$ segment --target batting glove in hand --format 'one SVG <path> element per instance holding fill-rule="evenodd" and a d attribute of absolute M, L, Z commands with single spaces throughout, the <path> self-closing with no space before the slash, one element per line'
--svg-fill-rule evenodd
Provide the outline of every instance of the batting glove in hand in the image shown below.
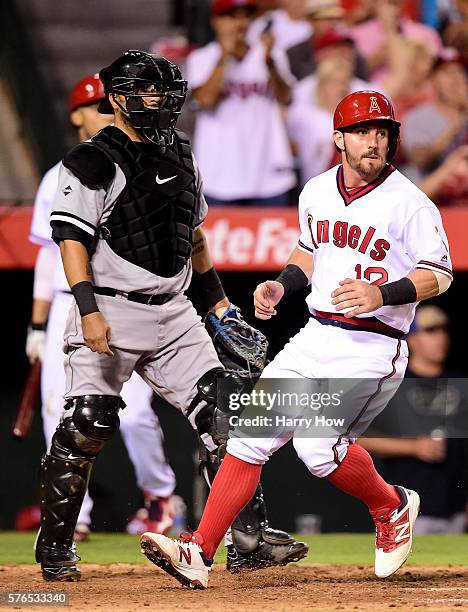
<path fill-rule="evenodd" d="M 31 365 L 38 359 L 42 361 L 44 353 L 45 347 L 45 342 L 46 334 L 45 330 L 39 330 L 33 329 L 29 325 L 27 335 L 25 351 L 29 361 Z"/>

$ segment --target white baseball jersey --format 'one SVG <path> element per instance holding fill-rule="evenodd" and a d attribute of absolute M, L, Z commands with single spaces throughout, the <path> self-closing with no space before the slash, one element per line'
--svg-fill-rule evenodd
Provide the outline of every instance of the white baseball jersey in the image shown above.
<path fill-rule="evenodd" d="M 299 204 L 299 217 L 301 233 L 298 248 L 313 255 L 314 259 L 311 293 L 306 300 L 311 311 L 337 312 L 331 301 L 331 294 L 345 278 L 360 279 L 378 285 L 399 280 L 415 269 L 420 268 L 442 273 L 452 278 L 452 268 L 447 240 L 439 211 L 429 198 L 397 170 L 391 166 L 374 182 L 348 193 L 344 185 L 343 168 L 339 165 L 312 179 L 306 184 L 301 194 Z M 363 318 L 374 316 L 387 325 L 406 333 L 413 319 L 416 303 L 397 306 L 384 306 L 371 313 L 358 316 Z"/>
<path fill-rule="evenodd" d="M 59 178 L 59 172 L 61 163 L 59 162 L 46 172 L 40 184 L 35 198 L 32 221 L 29 238 L 31 242 L 40 246 L 44 246 L 52 248 L 56 255 L 56 260 L 53 281 L 53 292 L 70 290 L 64 271 L 58 247 L 52 239 L 52 232 L 50 224 L 50 215 L 54 199 L 58 188 Z"/>
<path fill-rule="evenodd" d="M 203 177 L 205 192 L 209 196 L 225 200 L 272 197 L 289 191 L 295 184 L 293 161 L 286 130 L 279 105 L 274 97 L 269 84 L 269 74 L 265 61 L 263 44 L 257 43 L 251 47 L 241 62 L 231 58 L 227 60 L 222 96 L 216 107 L 207 110 L 199 109 L 194 138 L 194 149 Z M 216 41 L 190 54 L 187 61 L 187 79 L 192 90 L 201 86 L 208 80 L 220 58 L 222 48 Z M 286 55 L 278 49 L 273 49 L 273 57 L 279 72 L 286 81 L 293 82 Z"/>

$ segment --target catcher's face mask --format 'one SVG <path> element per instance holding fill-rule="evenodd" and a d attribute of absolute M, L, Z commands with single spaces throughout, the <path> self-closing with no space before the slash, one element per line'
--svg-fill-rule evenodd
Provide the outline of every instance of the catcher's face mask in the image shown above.
<path fill-rule="evenodd" d="M 148 140 L 161 146 L 167 146 L 173 143 L 175 126 L 185 100 L 187 89 L 187 82 L 183 79 L 177 66 L 164 58 L 137 51 L 129 51 L 110 66 L 101 71 L 100 76 L 103 79 L 107 95 L 111 95 L 134 129 L 138 131 Z M 100 107 L 100 112 L 105 112 L 105 103 L 110 104 L 107 99 Z M 125 96 L 124 104 L 117 99 L 117 95 Z"/>

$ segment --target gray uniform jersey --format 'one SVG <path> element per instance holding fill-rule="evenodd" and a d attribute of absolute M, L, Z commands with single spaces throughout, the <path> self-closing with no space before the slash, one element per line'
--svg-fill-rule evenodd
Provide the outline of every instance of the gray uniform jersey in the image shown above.
<path fill-rule="evenodd" d="M 191 275 L 191 230 L 201 224 L 207 212 L 207 206 L 202 193 L 202 183 L 196 163 L 170 167 L 161 156 L 160 161 L 141 157 L 131 144 L 136 162 L 126 166 L 115 163 L 115 172 L 104 188 L 93 188 L 91 181 L 81 180 L 63 164 L 60 170 L 59 187 L 51 216 L 55 240 L 76 239 L 91 247 L 91 264 L 95 286 L 110 287 L 125 292 L 135 291 L 148 294 L 169 293 L 176 295 L 162 305 L 134 303 L 123 296 L 95 295 L 98 307 L 111 328 L 110 346 L 114 356 L 92 352 L 84 342 L 81 318 L 75 303 L 70 311 L 64 337 L 66 384 L 65 398 L 87 395 L 119 395 L 123 384 L 134 370 L 162 397 L 184 413 L 197 392 L 197 382 L 209 369 L 222 368 L 211 340 L 199 316 L 183 292 L 189 286 Z M 151 271 L 171 248 L 183 255 L 177 261 L 178 271 L 174 276 L 159 276 Z M 81 158 L 83 174 L 93 171 L 93 149 L 89 147 Z M 181 185 L 190 185 L 190 190 L 165 203 L 164 195 Z M 111 247 L 104 233 L 110 228 L 120 241 Z M 116 223 L 110 219 L 113 212 L 121 215 Z M 186 144 L 185 159 L 191 161 L 190 150 Z M 122 135 L 107 129 L 107 133 L 122 139 Z M 158 232 L 158 223 L 161 219 L 167 224 Z M 184 179 L 177 187 L 175 173 Z M 139 182 L 136 186 L 130 182 L 135 174 Z M 143 256 L 131 250 L 143 248 Z M 146 191 L 140 189 L 141 184 L 150 186 Z M 179 219 L 186 220 L 188 224 L 178 223 Z M 147 248 L 151 257 L 145 257 Z M 146 198 L 143 206 L 141 194 Z M 190 418 L 195 419 L 197 409 Z"/>
<path fill-rule="evenodd" d="M 75 226 L 93 237 L 99 236 L 99 230 L 109 217 L 119 196 L 127 184 L 125 176 L 119 165 L 115 164 L 115 177 L 106 189 L 92 189 L 84 185 L 71 171 L 61 164 L 59 175 L 59 184 L 51 215 L 51 222 L 59 221 Z M 91 257 L 92 270 L 95 285 L 100 286 L 112 287 L 125 292 L 135 291 L 145 293 L 179 293 L 187 289 L 191 278 L 191 263 L 190 259 L 178 274 L 170 278 L 161 277 L 125 260 L 114 252 L 104 240 L 98 238 L 95 250 Z M 199 206 L 197 213 L 196 226 L 201 225 L 207 213 L 208 208 L 202 190 L 201 174 L 193 157 Z M 158 175 L 155 168 L 155 180 Z"/>

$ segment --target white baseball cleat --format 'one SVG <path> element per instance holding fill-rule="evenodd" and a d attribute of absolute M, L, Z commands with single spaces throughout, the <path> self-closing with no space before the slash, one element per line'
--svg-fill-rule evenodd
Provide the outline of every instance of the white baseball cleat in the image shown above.
<path fill-rule="evenodd" d="M 377 577 L 384 578 L 393 574 L 405 563 L 411 551 L 413 536 L 413 527 L 419 512 L 420 500 L 419 496 L 416 492 L 400 486 L 395 487 L 401 498 L 401 505 L 388 515 L 382 517 L 374 518 L 376 529 L 375 562 L 375 573 Z"/>
<path fill-rule="evenodd" d="M 196 543 L 185 539 L 173 540 L 163 535 L 150 532 L 146 532 L 140 537 L 141 552 L 153 563 L 175 578 L 183 585 L 193 589 L 206 589 L 208 585 L 208 575 L 213 562 L 205 557 L 200 546 Z"/>

